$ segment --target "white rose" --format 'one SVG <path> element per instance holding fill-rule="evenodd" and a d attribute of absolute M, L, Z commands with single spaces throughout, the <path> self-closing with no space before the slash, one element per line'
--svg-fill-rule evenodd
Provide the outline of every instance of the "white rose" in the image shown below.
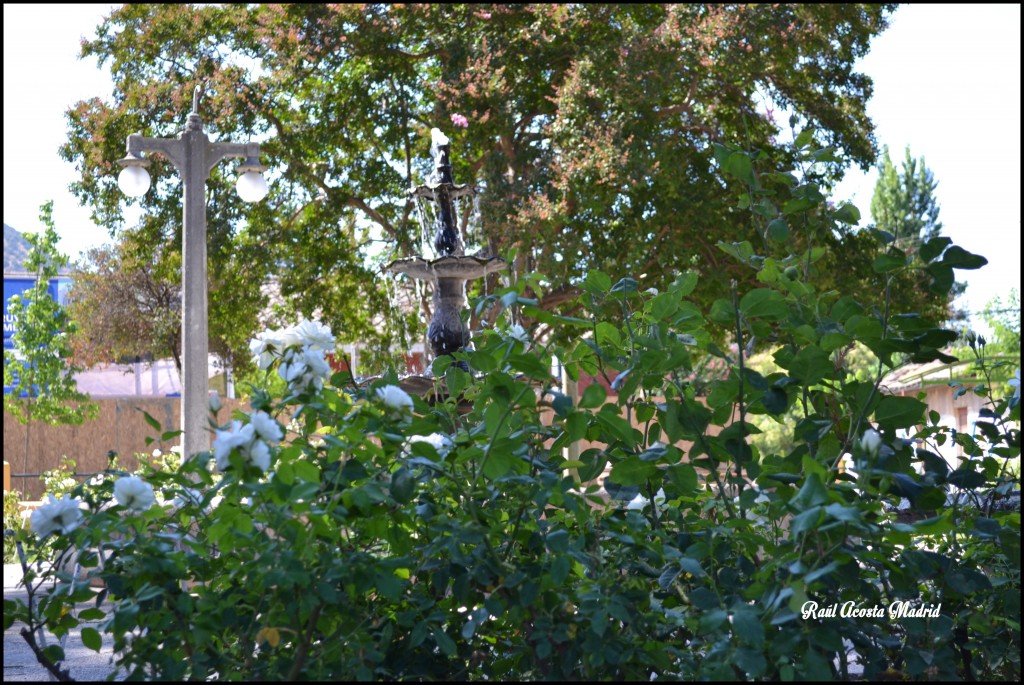
<path fill-rule="evenodd" d="M 253 355 L 253 360 L 262 371 L 268 369 L 275 359 L 280 357 L 281 352 L 285 346 L 278 331 L 269 330 L 257 335 L 249 344 L 250 351 Z"/>
<path fill-rule="evenodd" d="M 413 399 L 403 390 L 399 386 L 388 385 L 380 388 L 376 389 L 377 398 L 384 404 L 387 409 L 387 417 L 391 420 L 400 423 L 405 423 L 411 421 L 413 406 Z"/>
<path fill-rule="evenodd" d="M 420 435 L 412 436 L 408 439 L 409 444 L 423 442 L 431 445 L 442 459 L 448 455 L 453 445 L 452 441 L 446 436 L 440 433 L 435 433 L 425 436 Z"/>
<path fill-rule="evenodd" d="M 152 487 L 142 479 L 136 476 L 126 476 L 118 479 L 114 485 L 114 496 L 117 502 L 124 507 L 138 511 L 146 511 L 156 502 Z"/>
<path fill-rule="evenodd" d="M 300 344 L 316 350 L 327 352 L 333 352 L 335 349 L 335 339 L 329 327 L 315 321 L 304 320 L 291 329 L 291 333 Z"/>
<path fill-rule="evenodd" d="M 257 439 L 251 446 L 248 451 L 248 457 L 250 462 L 265 473 L 270 467 L 270 450 L 266 443 Z"/>
<path fill-rule="evenodd" d="M 258 436 L 272 445 L 277 445 L 283 437 L 283 433 L 279 424 L 268 414 L 261 410 L 253 413 L 251 417 L 251 423 L 254 427 L 255 431 Z"/>
<path fill-rule="evenodd" d="M 213 447 L 217 468 L 222 471 L 230 466 L 229 457 L 232 450 L 247 444 L 251 438 L 252 432 L 247 435 L 243 434 L 242 421 L 234 420 L 228 430 L 216 430 Z"/>
<path fill-rule="evenodd" d="M 882 445 L 882 435 L 873 429 L 869 429 L 864 432 L 860 442 L 861 447 L 864 452 L 872 456 L 877 456 Z"/>
<path fill-rule="evenodd" d="M 32 531 L 42 539 L 54 532 L 69 533 L 79 526 L 82 520 L 81 501 L 65 496 L 58 500 L 52 495 L 48 495 L 50 502 L 40 507 L 33 512 L 30 518 Z"/>

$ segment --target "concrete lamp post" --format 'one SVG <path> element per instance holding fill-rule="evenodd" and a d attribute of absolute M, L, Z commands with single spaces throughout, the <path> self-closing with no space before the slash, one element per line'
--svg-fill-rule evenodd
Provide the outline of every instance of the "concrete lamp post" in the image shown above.
<path fill-rule="evenodd" d="M 127 139 L 127 156 L 118 162 L 124 167 L 117 179 L 122 192 L 131 197 L 142 196 L 150 188 L 150 177 L 145 168 L 151 164 L 141 153 L 158 153 L 164 155 L 175 167 L 182 179 L 183 186 L 182 359 L 182 394 L 181 415 L 183 459 L 210 448 L 206 430 L 208 406 L 208 357 L 206 183 L 213 167 L 225 157 L 244 158 L 236 188 L 242 200 L 252 202 L 263 200 L 269 189 L 262 173 L 266 168 L 259 163 L 259 145 L 255 143 L 210 142 L 197 112 L 200 87 L 194 93 L 193 110 L 188 116 L 185 129 L 177 139 L 151 138 L 132 133 Z"/>

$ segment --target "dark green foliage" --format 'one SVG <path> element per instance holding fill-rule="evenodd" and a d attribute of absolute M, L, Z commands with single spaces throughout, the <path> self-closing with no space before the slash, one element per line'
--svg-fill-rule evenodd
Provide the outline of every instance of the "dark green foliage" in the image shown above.
<path fill-rule="evenodd" d="M 820 285 L 825 249 L 765 255 L 747 243 L 721 244 L 721 252 L 757 274 L 758 288 L 736 287 L 707 313 L 692 301 L 697 277 L 685 272 L 659 292 L 638 289 L 636 279 L 591 271 L 580 284 L 579 316 L 554 315 L 523 295 L 527 279 L 494 295 L 565 335 L 545 341 L 485 330 L 455 359 L 434 368 L 460 396 L 415 399 L 408 420 L 380 397 L 401 398 L 386 377 L 367 388 L 345 387 L 342 373 L 321 391 L 254 396 L 253 404 L 290 426 L 291 434 L 273 449 L 269 474 L 244 462 L 241 450 L 215 452 L 219 473 L 202 457 L 185 462 L 180 471 L 142 474 L 167 500 L 195 488 L 190 502 L 133 513 L 111 502 L 113 479 L 75 490 L 89 510 L 83 525 L 51 542 L 61 557 L 41 575 L 57 584 L 30 615 L 23 605 L 5 604 L 5 618 L 67 631 L 87 616 L 65 612 L 69 604 L 94 597 L 87 583 L 55 570 L 77 549 L 88 576 L 103 579 L 107 591 L 88 618 L 104 618 L 132 678 L 244 680 L 829 680 L 850 678 L 853 650 L 867 679 L 1020 680 L 1020 515 L 1010 496 L 1020 490 L 1009 464 L 1020 456 L 1019 397 L 977 386 L 990 399 L 976 437 L 944 428 L 917 398 L 887 396 L 879 386 L 883 365 L 865 377 L 844 367 L 844 346 L 861 343 L 882 360 L 898 353 L 923 360 L 941 354 L 948 333 L 886 296 L 879 307 Z M 751 439 L 753 413 L 777 414 L 797 405 L 786 451 L 762 453 Z M 884 294 L 901 270 L 973 265 L 975 256 L 946 250 L 905 256 L 905 267 L 872 274 Z M 836 216 L 781 189 L 771 196 L 802 231 L 825 231 Z M 575 404 L 547 374 L 555 357 L 571 379 L 602 378 L 614 391 L 586 389 Z M 750 337 L 772 340 L 777 368 L 749 368 Z M 726 370 L 696 396 L 695 358 L 721 359 Z M 936 453 L 953 440 L 967 455 L 950 465 Z M 903 606 L 935 615 L 889 615 Z M 617 310 L 615 325 L 598 313 Z"/>

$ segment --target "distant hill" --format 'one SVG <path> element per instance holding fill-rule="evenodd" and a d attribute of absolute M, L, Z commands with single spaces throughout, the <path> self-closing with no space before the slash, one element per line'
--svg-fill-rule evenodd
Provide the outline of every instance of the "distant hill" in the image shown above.
<path fill-rule="evenodd" d="M 4 273 L 25 273 L 24 261 L 27 256 L 31 246 L 21 233 L 9 225 L 4 224 Z M 59 271 L 62 275 L 71 273 L 71 268 L 64 267 Z"/>

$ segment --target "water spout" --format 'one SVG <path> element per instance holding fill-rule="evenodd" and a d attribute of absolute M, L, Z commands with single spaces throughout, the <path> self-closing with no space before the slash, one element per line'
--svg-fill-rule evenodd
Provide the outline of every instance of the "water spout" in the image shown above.
<path fill-rule="evenodd" d="M 430 183 L 434 191 L 434 199 L 439 209 L 434 246 L 438 256 L 454 255 L 459 248 L 455 211 L 451 193 L 453 186 L 452 170 L 449 157 L 450 145 L 449 139 L 435 127 L 431 132 L 432 136 L 431 154 L 434 160 L 434 168 Z"/>

